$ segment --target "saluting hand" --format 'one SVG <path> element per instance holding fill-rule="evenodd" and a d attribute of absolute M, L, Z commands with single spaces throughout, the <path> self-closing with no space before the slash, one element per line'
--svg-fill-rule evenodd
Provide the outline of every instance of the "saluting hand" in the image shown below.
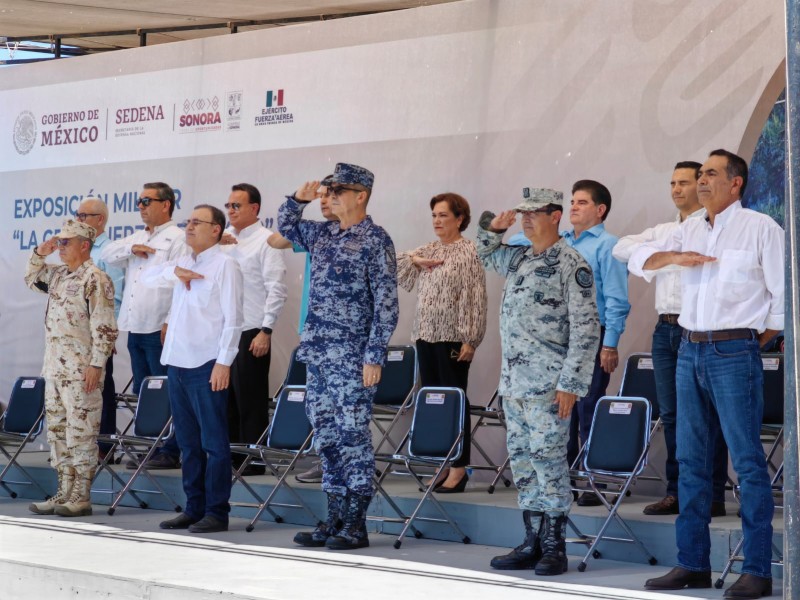
<path fill-rule="evenodd" d="M 517 214 L 515 210 L 501 211 L 501 213 L 493 218 L 490 224 L 490 230 L 497 232 L 501 232 L 506 230 L 512 226 L 516 221 Z"/>
<path fill-rule="evenodd" d="M 320 180 L 309 181 L 304 184 L 296 191 L 294 196 L 296 200 L 303 202 L 310 202 L 317 198 L 321 197 L 321 193 L 317 192 L 320 186 Z"/>
<path fill-rule="evenodd" d="M 52 237 L 46 241 L 39 245 L 35 250 L 38 255 L 43 257 L 51 254 L 57 249 L 56 238 Z"/>

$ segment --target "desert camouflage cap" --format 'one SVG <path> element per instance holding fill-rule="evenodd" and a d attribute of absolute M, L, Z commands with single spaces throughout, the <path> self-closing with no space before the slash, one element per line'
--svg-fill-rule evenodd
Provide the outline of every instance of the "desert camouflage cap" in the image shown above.
<path fill-rule="evenodd" d="M 367 169 L 357 165 L 345 163 L 337 163 L 332 177 L 329 183 L 335 183 L 347 185 L 350 184 L 357 184 L 369 189 L 373 188 L 374 177 L 373 173 Z"/>
<path fill-rule="evenodd" d="M 531 212 L 546 207 L 552 204 L 563 208 L 563 194 L 562 192 L 546 188 L 532 188 L 526 187 L 522 189 L 523 202 L 516 206 L 514 210 L 521 212 Z"/>
<path fill-rule="evenodd" d="M 60 232 L 55 237 L 65 239 L 76 237 L 84 237 L 92 241 L 94 241 L 96 237 L 96 232 L 95 228 L 85 223 L 70 219 L 64 221 Z"/>

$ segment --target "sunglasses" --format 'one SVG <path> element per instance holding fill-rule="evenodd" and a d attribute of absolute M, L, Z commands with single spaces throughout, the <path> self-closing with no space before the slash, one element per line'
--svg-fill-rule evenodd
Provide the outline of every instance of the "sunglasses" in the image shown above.
<path fill-rule="evenodd" d="M 338 197 L 346 191 L 352 191 L 357 193 L 365 191 L 360 189 L 346 186 L 329 186 L 328 189 L 328 195 Z"/>
<path fill-rule="evenodd" d="M 145 207 L 149 207 L 152 202 L 166 202 L 167 200 L 160 199 L 154 198 L 140 197 L 137 201 L 137 205 L 141 205 Z"/>
<path fill-rule="evenodd" d="M 58 248 L 66 248 L 69 244 L 69 242 L 74 238 L 59 238 L 55 240 L 55 243 Z"/>
<path fill-rule="evenodd" d="M 227 210 L 233 209 L 234 211 L 238 211 L 244 206 L 251 204 L 253 203 L 250 203 L 244 204 L 236 202 L 232 202 L 234 203 L 225 203 L 223 207 Z"/>

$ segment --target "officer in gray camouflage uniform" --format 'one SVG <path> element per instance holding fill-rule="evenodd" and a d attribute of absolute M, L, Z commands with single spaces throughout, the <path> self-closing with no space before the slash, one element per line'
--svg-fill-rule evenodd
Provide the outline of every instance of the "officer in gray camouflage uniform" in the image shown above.
<path fill-rule="evenodd" d="M 306 409 L 314 431 L 315 446 L 322 460 L 323 474 L 322 487 L 328 498 L 328 519 L 312 532 L 298 532 L 294 542 L 304 546 L 326 546 L 331 549 L 353 549 L 369 546 L 366 528 L 366 513 L 373 494 L 374 454 L 369 426 L 373 400 L 385 361 L 387 345 L 397 323 L 398 313 L 395 252 L 391 237 L 366 214 L 374 178 L 369 170 L 355 165 L 339 163 L 327 185 L 332 212 L 339 221 L 315 222 L 301 219 L 304 208 L 319 195 L 320 181 L 312 181 L 305 184 L 279 208 L 278 225 L 281 235 L 309 252 L 311 257 L 311 275 L 308 314 L 297 357 L 307 364 L 307 386 Z"/>
<path fill-rule="evenodd" d="M 491 559 L 491 567 L 498 569 L 535 569 L 536 575 L 557 575 L 567 571 L 565 544 L 566 521 L 572 500 L 566 452 L 570 415 L 575 402 L 588 391 L 599 341 L 600 328 L 592 272 L 585 260 L 559 236 L 558 227 L 563 212 L 563 194 L 554 190 L 523 188 L 523 202 L 514 209 L 500 214 L 484 213 L 478 232 L 478 254 L 486 268 L 506 277 L 500 316 L 502 359 L 500 387 L 507 423 L 507 445 L 526 532 L 524 542 L 508 554 Z M 504 232 L 516 221 L 516 213 L 521 213 L 523 230 L 533 246 L 509 246 L 501 243 Z"/>
<path fill-rule="evenodd" d="M 91 261 L 90 252 L 96 233 L 94 228 L 82 222 L 67 219 L 58 235 L 39 245 L 31 255 L 25 277 L 26 283 L 32 290 L 48 294 L 45 322 L 46 339 L 42 375 L 45 379 L 47 439 L 51 449 L 51 464 L 58 473 L 59 487 L 56 495 L 46 501 L 31 504 L 28 509 L 37 514 L 55 514 L 71 517 L 91 514 L 90 488 L 98 460 L 96 440 L 100 426 L 104 369 L 118 334 L 114 310 L 114 287 L 111 279 Z M 57 249 L 63 265 L 56 266 L 45 264 L 45 258 Z"/>

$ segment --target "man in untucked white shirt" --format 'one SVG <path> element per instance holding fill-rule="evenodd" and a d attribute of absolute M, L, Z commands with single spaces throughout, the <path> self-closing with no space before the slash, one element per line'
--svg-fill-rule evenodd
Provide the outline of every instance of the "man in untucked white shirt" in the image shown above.
<path fill-rule="evenodd" d="M 231 386 L 228 399 L 229 435 L 231 443 L 256 443 L 268 424 L 269 375 L 272 331 L 287 297 L 287 289 L 283 281 L 286 269 L 281 252 L 269 246 L 266 241 L 273 233 L 259 222 L 262 195 L 254 185 L 243 183 L 233 186 L 228 201 L 225 205 L 230 224 L 221 242 L 224 251 L 237 260 L 241 268 L 244 281 L 243 298 L 243 330 L 239 345 L 239 350 L 231 370 Z M 245 474 L 264 474 L 264 466 L 249 465 Z M 239 464 L 234 454 L 235 466 Z"/>
<path fill-rule="evenodd" d="M 740 199 L 746 186 L 748 171 L 746 161 L 725 150 L 714 150 L 700 170 L 697 193 L 707 213 L 707 219 L 688 219 L 664 243 L 652 242 L 635 251 L 629 261 L 629 270 L 650 280 L 655 271 L 669 265 L 683 266 L 680 324 L 684 328 L 677 366 L 678 409 L 681 414 L 677 428 L 677 455 L 680 467 L 679 486 L 680 514 L 676 522 L 677 566 L 665 576 L 646 581 L 645 588 L 655 590 L 711 587 L 709 522 L 712 490 L 711 466 L 713 459 L 713 412 L 717 413 L 740 485 L 744 559 L 739 579 L 724 594 L 725 598 L 759 598 L 772 594 L 771 564 L 773 501 L 768 471 L 760 436 L 763 408 L 763 368 L 759 349 L 784 328 L 784 231 L 768 216 L 742 207 Z"/>
<path fill-rule="evenodd" d="M 681 309 L 681 272 L 679 266 L 660 270 L 656 276 L 656 292 L 655 305 L 658 317 L 652 340 L 652 358 L 659 414 L 662 422 L 666 449 L 666 471 L 667 485 L 665 497 L 658 502 L 645 506 L 643 513 L 650 515 L 679 514 L 678 495 L 679 466 L 676 456 L 676 426 L 677 412 L 676 369 L 682 329 L 678 322 Z M 700 204 L 697 194 L 697 175 L 702 165 L 693 161 L 684 161 L 676 164 L 670 182 L 672 199 L 679 212 L 675 220 L 646 229 L 642 234 L 629 235 L 619 239 L 611 254 L 625 264 L 636 249 L 649 242 L 667 240 L 684 221 L 691 218 L 705 218 L 706 212 Z M 727 481 L 728 451 L 720 430 L 716 427 L 717 431 L 713 473 L 714 482 L 711 512 L 712 517 L 725 515 L 725 485 Z M 719 421 L 713 418 L 712 423 Z"/>
<path fill-rule="evenodd" d="M 242 273 L 237 261 L 220 250 L 219 242 L 225 226 L 225 217 L 220 209 L 207 205 L 197 205 L 186 225 L 186 240 L 193 253 L 171 262 L 145 270 L 141 278 L 142 284 L 153 287 L 173 287 L 169 324 L 161 360 L 167 367 L 170 401 L 177 440 L 182 454 L 183 486 L 187 500 L 184 512 L 172 519 L 160 523 L 161 529 L 187 529 L 193 533 L 209 533 L 227 530 L 231 484 L 231 459 L 227 419 L 227 396 L 230 379 L 230 366 L 237 355 L 242 326 Z"/>

